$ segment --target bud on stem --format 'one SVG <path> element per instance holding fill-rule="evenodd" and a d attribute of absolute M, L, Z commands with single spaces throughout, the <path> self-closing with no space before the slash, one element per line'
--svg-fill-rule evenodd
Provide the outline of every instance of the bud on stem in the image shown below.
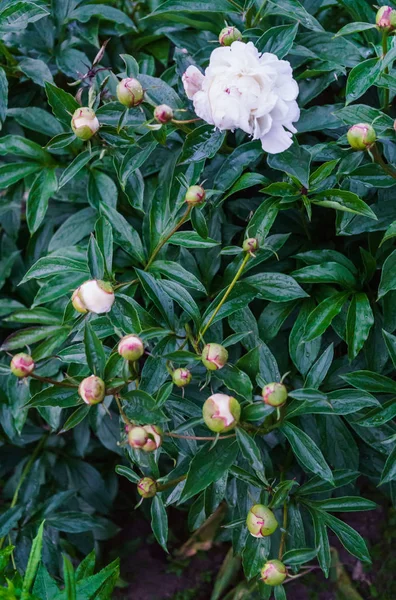
<path fill-rule="evenodd" d="M 191 372 L 188 369 L 184 368 L 179 368 L 175 370 L 174 370 L 172 374 L 172 380 L 174 384 L 178 387 L 185 387 L 191 382 L 192 376 Z"/>
<path fill-rule="evenodd" d="M 19 378 L 23 378 L 29 376 L 33 371 L 35 367 L 35 364 L 31 356 L 25 353 L 19 353 L 14 355 L 11 361 L 10 365 L 10 369 L 13 375 Z"/>
<path fill-rule="evenodd" d="M 110 311 L 115 299 L 113 288 L 110 283 L 99 280 L 90 280 L 85 282 L 78 288 L 74 292 L 72 296 L 72 303 L 75 310 L 83 314 L 89 312 L 97 314 L 106 313 Z"/>
<path fill-rule="evenodd" d="M 144 498 L 150 498 L 155 496 L 157 492 L 157 484 L 155 480 L 149 477 L 144 477 L 138 482 L 137 486 L 137 490 L 140 496 Z"/>
<path fill-rule="evenodd" d="M 288 395 L 286 387 L 280 383 L 273 382 L 268 384 L 263 388 L 262 392 L 262 396 L 265 403 L 271 406 L 275 407 L 279 407 L 283 406 L 286 402 Z"/>
<path fill-rule="evenodd" d="M 227 362 L 228 358 L 228 352 L 225 347 L 219 344 L 214 343 L 210 343 L 204 346 L 202 353 L 202 361 L 205 367 L 209 370 L 217 370 L 223 368 Z"/>
<path fill-rule="evenodd" d="M 185 197 L 186 202 L 189 206 L 193 206 L 202 204 L 205 201 L 206 193 L 202 186 L 195 185 L 188 187 Z"/>
<path fill-rule="evenodd" d="M 370 149 L 376 141 L 376 133 L 372 125 L 365 123 L 358 123 L 350 128 L 347 133 L 347 138 L 350 145 L 354 150 L 358 150 L 362 151 Z"/>
<path fill-rule="evenodd" d="M 172 108 L 165 104 L 161 104 L 156 107 L 154 111 L 154 117 L 156 121 L 162 124 L 165 124 L 172 120 L 174 115 Z"/>
<path fill-rule="evenodd" d="M 242 34 L 236 27 L 230 26 L 222 29 L 219 35 L 219 43 L 223 46 L 229 46 L 235 41 L 242 41 Z"/>
<path fill-rule="evenodd" d="M 128 108 L 136 107 L 142 103 L 144 96 L 144 91 L 141 84 L 137 79 L 133 78 L 124 78 L 118 83 L 116 92 L 119 102 Z"/>
<path fill-rule="evenodd" d="M 275 559 L 266 562 L 261 570 L 261 578 L 263 582 L 267 585 L 276 586 L 281 585 L 286 578 L 287 574 L 286 566 L 279 560 Z"/>
<path fill-rule="evenodd" d="M 95 113 L 92 108 L 87 107 L 77 108 L 72 117 L 71 124 L 72 129 L 76 136 L 78 138 L 84 141 L 89 140 L 98 130 L 100 126 L 97 118 Z"/>
<path fill-rule="evenodd" d="M 226 432 L 234 428 L 237 424 L 239 422 L 241 410 L 239 402 L 234 398 L 225 394 L 218 393 L 211 396 L 206 400 L 203 406 L 203 416 L 205 423 L 210 430 L 217 433 Z"/>
<path fill-rule="evenodd" d="M 265 537 L 271 535 L 278 528 L 278 523 L 273 512 L 267 507 L 260 504 L 255 504 L 250 510 L 247 516 L 246 524 L 249 531 L 252 536 L 259 538 Z"/>
<path fill-rule="evenodd" d="M 118 353 L 125 359 L 129 361 L 136 361 L 143 355 L 144 351 L 144 345 L 141 339 L 137 335 L 131 334 L 126 336 L 121 339 L 118 345 Z"/>
<path fill-rule="evenodd" d="M 82 380 L 78 388 L 78 392 L 80 396 L 86 404 L 90 405 L 94 405 L 99 403 L 103 401 L 105 396 L 105 383 L 101 378 L 94 375 L 93 375 Z"/>
<path fill-rule="evenodd" d="M 377 12 L 376 17 L 376 25 L 379 30 L 386 32 L 390 32 L 396 29 L 396 10 L 389 6 L 381 6 Z"/>

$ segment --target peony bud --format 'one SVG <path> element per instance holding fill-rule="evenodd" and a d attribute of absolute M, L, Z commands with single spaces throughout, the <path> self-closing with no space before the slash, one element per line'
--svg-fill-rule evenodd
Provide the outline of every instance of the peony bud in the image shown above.
<path fill-rule="evenodd" d="M 384 31 L 390 32 L 396 28 L 396 10 L 389 6 L 381 6 L 377 12 L 376 17 L 376 24 L 378 29 Z"/>
<path fill-rule="evenodd" d="M 269 405 L 275 407 L 279 407 L 284 405 L 287 399 L 288 395 L 286 387 L 280 383 L 270 383 L 263 387 L 262 396 L 265 403 Z"/>
<path fill-rule="evenodd" d="M 85 282 L 78 288 L 74 292 L 72 296 L 72 303 L 75 309 L 76 310 L 81 313 L 92 312 L 96 314 L 106 313 L 110 311 L 115 299 L 113 289 L 110 283 L 99 280 L 90 280 Z"/>
<path fill-rule="evenodd" d="M 162 124 L 165 124 L 172 120 L 174 115 L 173 114 L 173 110 L 169 106 L 165 104 L 161 104 L 156 107 L 154 111 L 154 117 L 156 121 Z"/>
<path fill-rule="evenodd" d="M 257 239 L 255 238 L 248 238 L 243 242 L 243 246 L 242 247 L 245 252 L 253 253 L 253 252 L 257 251 L 259 247 L 259 243 Z"/>
<path fill-rule="evenodd" d="M 87 107 L 77 108 L 72 117 L 71 124 L 72 129 L 76 136 L 78 138 L 82 140 L 89 140 L 98 130 L 100 125 L 95 113 L 93 109 Z"/>
<path fill-rule="evenodd" d="M 148 425 L 144 425 L 144 429 L 148 435 L 148 439 L 142 448 L 145 452 L 151 452 L 157 449 L 161 446 L 162 442 L 162 430 L 158 426 Z"/>
<path fill-rule="evenodd" d="M 137 490 L 140 496 L 144 498 L 150 498 L 155 496 L 157 491 L 157 485 L 155 480 L 149 477 L 144 477 L 138 482 L 137 486 Z"/>
<path fill-rule="evenodd" d="M 174 370 L 172 374 L 172 380 L 174 384 L 178 387 L 185 387 L 191 382 L 192 376 L 191 372 L 188 369 L 184 368 L 179 368 L 175 370 Z"/>
<path fill-rule="evenodd" d="M 281 585 L 286 578 L 287 574 L 286 566 L 279 560 L 275 559 L 266 562 L 261 570 L 261 578 L 264 583 L 268 585 L 274 586 Z"/>
<path fill-rule="evenodd" d="M 234 398 L 225 394 L 217 393 L 209 397 L 205 402 L 203 406 L 203 416 L 205 423 L 210 430 L 217 433 L 229 431 L 235 427 L 239 421 L 241 411 L 239 402 Z"/>
<path fill-rule="evenodd" d="M 137 335 L 131 334 L 123 337 L 120 341 L 118 345 L 118 353 L 125 359 L 129 361 L 136 361 L 143 355 L 144 351 L 144 345 L 141 339 Z"/>
<path fill-rule="evenodd" d="M 219 43 L 223 46 L 229 46 L 235 41 L 242 41 L 242 34 L 236 27 L 230 26 L 222 29 L 219 35 Z"/>
<path fill-rule="evenodd" d="M 80 396 L 86 404 L 90 405 L 94 405 L 99 403 L 103 401 L 105 396 L 105 383 L 101 378 L 94 375 L 91 375 L 81 381 L 78 388 L 78 392 Z"/>
<path fill-rule="evenodd" d="M 249 510 L 246 521 L 247 527 L 251 535 L 257 538 L 269 536 L 274 533 L 278 526 L 278 522 L 275 517 L 274 513 L 267 507 L 260 504 L 256 504 Z"/>
<path fill-rule="evenodd" d="M 31 356 L 25 353 L 19 353 L 14 355 L 11 361 L 10 365 L 10 369 L 13 375 L 19 378 L 23 378 L 29 376 L 33 371 L 35 367 L 35 364 Z"/>
<path fill-rule="evenodd" d="M 142 449 L 149 439 L 148 434 L 144 428 L 140 426 L 133 426 L 128 429 L 128 443 L 132 448 L 137 449 Z"/>
<path fill-rule="evenodd" d="M 202 361 L 205 367 L 209 370 L 215 370 L 223 368 L 227 362 L 228 358 L 228 351 L 222 345 L 214 343 L 210 343 L 205 346 L 202 352 Z"/>
<path fill-rule="evenodd" d="M 117 97 L 120 103 L 129 108 L 135 107 L 141 104 L 143 100 L 144 95 L 144 91 L 141 84 L 137 79 L 133 78 L 125 78 L 118 83 L 116 93 L 117 93 Z"/>
<path fill-rule="evenodd" d="M 185 196 L 185 200 L 189 206 L 193 206 L 202 204 L 204 202 L 206 194 L 205 190 L 201 186 L 197 185 L 193 185 L 188 188 Z"/>
<path fill-rule="evenodd" d="M 350 145 L 354 150 L 367 150 L 375 143 L 376 139 L 376 133 L 373 127 L 370 124 L 360 123 L 355 125 L 354 125 L 348 130 L 347 134 L 347 138 Z"/>

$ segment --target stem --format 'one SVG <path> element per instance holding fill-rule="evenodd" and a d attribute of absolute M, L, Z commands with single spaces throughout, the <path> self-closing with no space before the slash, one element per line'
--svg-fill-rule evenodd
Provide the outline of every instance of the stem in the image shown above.
<path fill-rule="evenodd" d="M 177 230 L 188 220 L 192 207 L 188 206 L 184 214 L 180 220 L 172 229 L 168 235 L 162 240 L 158 244 L 154 250 L 144 270 L 147 271 L 150 266 L 155 259 L 159 252 L 162 248 Z"/>
<path fill-rule="evenodd" d="M 285 546 L 287 533 L 288 517 L 288 507 L 286 499 L 283 505 L 283 530 L 281 537 L 280 545 L 279 550 L 279 560 L 281 560 L 283 555 Z"/>
<path fill-rule="evenodd" d="M 199 333 L 199 337 L 203 338 L 204 335 L 218 313 L 224 303 L 231 292 L 233 288 L 242 274 L 245 267 L 250 257 L 250 253 L 246 253 L 242 263 L 235 276 L 228 288 L 222 299 L 211 316 L 209 320 L 203 329 Z"/>
<path fill-rule="evenodd" d="M 119 397 L 118 394 L 114 394 L 114 397 L 116 401 L 121 417 L 125 424 L 126 425 L 132 425 L 132 423 L 131 423 L 123 410 L 121 402 Z"/>
<path fill-rule="evenodd" d="M 159 252 L 162 248 L 176 231 L 188 220 L 192 207 L 189 205 L 186 211 L 180 220 L 173 228 L 167 236 L 161 241 L 158 244 L 154 250 L 143 271 L 147 271 L 155 259 Z M 134 284 L 139 282 L 138 278 L 134 280 L 120 283 L 112 287 L 115 290 L 121 287 Z"/>
<path fill-rule="evenodd" d="M 253 19 L 251 27 L 255 27 L 257 23 L 261 20 L 261 12 L 262 10 L 265 6 L 267 2 L 267 0 L 263 0 L 263 1 L 259 9 L 256 14 L 255 18 Z"/>
<path fill-rule="evenodd" d="M 389 164 L 385 163 L 385 162 L 376 144 L 375 144 L 370 148 L 370 152 L 374 161 L 375 162 L 381 166 L 385 173 L 396 179 L 396 170 L 393 169 Z"/>
<path fill-rule="evenodd" d="M 218 437 L 219 436 L 198 436 L 186 435 L 178 434 L 170 432 L 165 432 L 164 435 L 175 438 L 186 439 L 195 440 L 199 440 L 212 441 L 218 439 L 220 442 L 220 440 L 234 437 L 237 435 L 235 433 Z"/>
<path fill-rule="evenodd" d="M 187 124 L 199 121 L 202 119 L 198 118 L 192 118 L 194 119 L 182 120 L 172 119 L 171 122 L 175 124 Z"/>
<path fill-rule="evenodd" d="M 42 377 L 36 374 L 32 373 L 29 376 L 37 380 L 45 383 L 49 383 L 55 385 L 55 386 L 73 388 L 78 388 L 77 384 L 68 383 L 64 381 L 64 380 L 60 382 L 61 381 L 54 380 L 50 378 L 44 377 Z"/>
<path fill-rule="evenodd" d="M 11 509 L 17 504 L 19 492 L 21 488 L 23 483 L 30 471 L 40 451 L 44 445 L 48 438 L 48 434 L 43 436 L 35 448 L 29 460 L 26 464 L 22 472 L 15 490 L 10 506 Z M 4 542 L 5 537 L 0 539 L 0 550 Z"/>
<path fill-rule="evenodd" d="M 187 475 L 183 475 L 163 484 L 157 484 L 157 491 L 163 491 L 171 487 L 176 485 L 187 478 Z"/>
<path fill-rule="evenodd" d="M 382 35 L 382 59 L 384 59 L 388 51 L 388 32 L 384 31 Z M 385 88 L 384 91 L 384 97 L 383 110 L 387 110 L 389 104 L 390 96 L 390 92 L 389 88 Z M 384 68 L 384 74 L 389 74 L 389 67 Z"/>

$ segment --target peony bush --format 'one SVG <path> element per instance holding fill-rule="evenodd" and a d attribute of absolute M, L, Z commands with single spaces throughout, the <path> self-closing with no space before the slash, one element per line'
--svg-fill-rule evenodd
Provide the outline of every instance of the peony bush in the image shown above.
<path fill-rule="evenodd" d="M 211 541 L 225 542 L 232 549 L 222 570 L 244 570 L 236 589 L 221 571 L 211 599 L 244 597 L 283 600 L 293 581 L 319 567 L 327 578 L 335 564 L 329 533 L 368 570 L 371 560 L 367 542 L 348 522 L 348 512 L 374 510 L 374 489 L 394 503 L 396 492 L 396 369 L 396 156 L 395 109 L 396 7 L 364 0 L 331 2 L 234 0 L 142 2 L 77 0 L 0 2 L 0 180 L 2 352 L 0 366 L 0 433 L 4 500 L 0 516 L 0 582 L 14 598 L 110 599 L 120 571 L 116 562 L 94 575 L 94 553 L 118 531 L 119 486 L 127 484 L 131 521 L 140 503 L 158 544 L 168 553 L 176 550 L 168 507 L 176 508 L 192 533 L 211 523 Z M 73 567 L 75 557 L 85 558 L 81 567 Z"/>

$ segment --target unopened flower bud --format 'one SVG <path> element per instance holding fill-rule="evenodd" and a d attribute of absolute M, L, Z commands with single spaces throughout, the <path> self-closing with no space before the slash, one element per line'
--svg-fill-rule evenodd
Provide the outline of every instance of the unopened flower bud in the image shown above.
<path fill-rule="evenodd" d="M 203 406 L 203 416 L 205 423 L 210 430 L 217 433 L 225 432 L 234 428 L 239 421 L 241 410 L 239 402 L 234 398 L 225 394 L 217 393 L 209 397 L 205 402 Z"/>
<path fill-rule="evenodd" d="M 376 24 L 378 29 L 384 31 L 390 32 L 396 28 L 396 10 L 389 6 L 381 6 L 377 12 L 376 17 Z"/>
<path fill-rule="evenodd" d="M 228 352 L 225 347 L 219 344 L 212 343 L 205 345 L 205 346 L 202 352 L 202 361 L 205 367 L 209 370 L 215 370 L 223 368 L 227 362 L 228 358 Z"/>
<path fill-rule="evenodd" d="M 150 498 L 155 496 L 157 491 L 157 485 L 155 480 L 149 477 L 144 477 L 138 482 L 137 486 L 137 490 L 140 496 L 144 498 Z"/>
<path fill-rule="evenodd" d="M 188 188 L 185 196 L 185 200 L 190 206 L 199 205 L 203 203 L 205 199 L 206 195 L 205 191 L 202 186 L 197 185 L 193 185 Z"/>
<path fill-rule="evenodd" d="M 350 145 L 354 150 L 362 150 L 360 151 L 368 150 L 375 143 L 376 139 L 376 133 L 374 129 L 370 124 L 364 123 L 358 123 L 350 128 L 347 133 L 347 138 Z"/>
<path fill-rule="evenodd" d="M 286 578 L 287 574 L 286 566 L 279 560 L 274 559 L 266 562 L 261 570 L 261 578 L 264 583 L 268 585 L 274 586 L 281 585 Z"/>
<path fill-rule="evenodd" d="M 286 402 L 288 395 L 286 387 L 283 384 L 274 382 L 275 383 L 270 383 L 265 386 L 262 391 L 262 396 L 265 403 L 271 406 L 276 407 L 281 407 Z"/>
<path fill-rule="evenodd" d="M 11 361 L 10 365 L 10 369 L 13 375 L 19 378 L 23 378 L 28 376 L 34 371 L 35 364 L 31 356 L 25 353 L 19 353 L 14 355 Z"/>
<path fill-rule="evenodd" d="M 156 107 L 154 111 L 154 117 L 156 121 L 162 124 L 166 124 L 167 123 L 173 119 L 173 112 L 172 108 L 165 104 L 161 104 Z"/>
<path fill-rule="evenodd" d="M 77 108 L 72 117 L 71 124 L 72 129 L 77 138 L 84 140 L 89 140 L 98 130 L 100 125 L 95 113 L 93 109 L 86 107 Z"/>
<path fill-rule="evenodd" d="M 192 376 L 191 372 L 188 369 L 184 368 L 178 368 L 173 371 L 172 376 L 172 380 L 174 384 L 178 387 L 185 387 L 191 382 Z"/>
<path fill-rule="evenodd" d="M 144 351 L 144 345 L 141 339 L 137 335 L 131 334 L 126 336 L 121 339 L 118 345 L 118 353 L 125 359 L 129 361 L 136 361 L 143 355 Z"/>
<path fill-rule="evenodd" d="M 267 507 L 260 504 L 256 504 L 249 510 L 246 521 L 247 527 L 251 535 L 258 538 L 269 536 L 274 533 L 278 526 L 278 522 L 275 517 L 274 513 Z"/>
<path fill-rule="evenodd" d="M 161 446 L 162 442 L 162 430 L 158 426 L 150 425 L 145 425 L 144 428 L 148 436 L 147 440 L 142 449 L 146 452 L 151 452 L 157 449 Z"/>
<path fill-rule="evenodd" d="M 99 403 L 103 401 L 105 396 L 105 383 L 101 378 L 94 375 L 91 375 L 81 381 L 78 388 L 78 392 L 80 396 L 85 403 L 89 405 L 94 405 Z"/>
<path fill-rule="evenodd" d="M 255 238 L 248 238 L 243 242 L 243 246 L 242 247 L 245 252 L 253 253 L 258 250 L 259 246 L 259 241 Z"/>
<path fill-rule="evenodd" d="M 106 313 L 110 311 L 114 302 L 115 298 L 113 289 L 110 283 L 99 280 L 90 280 L 83 283 L 80 287 L 76 289 L 72 296 L 72 302 L 74 309 L 81 313 L 92 312 L 96 314 Z"/>
<path fill-rule="evenodd" d="M 138 106 L 142 103 L 144 95 L 144 91 L 142 86 L 138 80 L 134 78 L 124 78 L 118 83 L 116 93 L 117 93 L 117 97 L 120 103 L 129 108 Z"/>
<path fill-rule="evenodd" d="M 229 46 L 235 41 L 242 41 L 242 34 L 236 27 L 230 26 L 222 29 L 219 35 L 219 43 L 223 46 Z"/>
<path fill-rule="evenodd" d="M 132 448 L 137 449 L 142 449 L 148 440 L 148 434 L 145 429 L 141 426 L 133 426 L 128 428 L 127 436 L 128 438 L 128 443 Z"/>

